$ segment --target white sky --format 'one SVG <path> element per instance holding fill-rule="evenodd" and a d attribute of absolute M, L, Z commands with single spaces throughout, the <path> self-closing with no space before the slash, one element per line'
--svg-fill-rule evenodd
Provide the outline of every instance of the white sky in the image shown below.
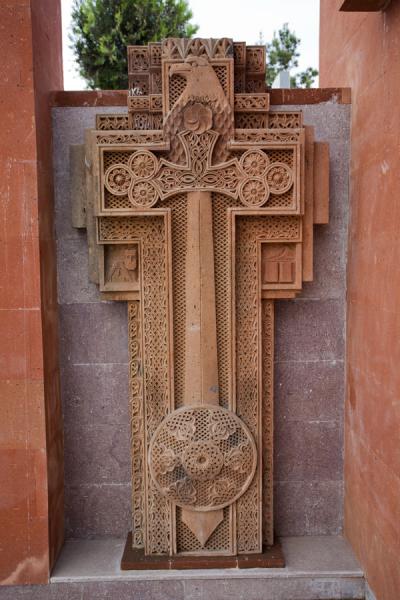
<path fill-rule="evenodd" d="M 299 69 L 302 70 L 309 66 L 318 67 L 319 37 L 319 0 L 189 0 L 189 4 L 193 12 L 192 22 L 200 26 L 196 35 L 200 37 L 230 37 L 237 41 L 245 41 L 249 44 L 255 44 L 258 40 L 261 32 L 265 41 L 270 41 L 274 33 L 286 22 L 301 40 L 300 50 Z M 64 86 L 66 90 L 77 90 L 86 88 L 85 82 L 78 76 L 73 54 L 69 47 L 70 43 L 68 38 L 72 0 L 61 0 L 62 6 L 64 70 Z"/>

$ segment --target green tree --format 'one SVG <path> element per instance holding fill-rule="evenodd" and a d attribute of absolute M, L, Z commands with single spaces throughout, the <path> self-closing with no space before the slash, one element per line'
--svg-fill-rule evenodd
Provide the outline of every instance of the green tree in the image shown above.
<path fill-rule="evenodd" d="M 268 86 L 272 85 L 278 73 L 285 70 L 290 71 L 298 66 L 298 60 L 300 53 L 298 49 L 301 41 L 289 28 L 286 22 L 277 33 L 274 33 L 272 41 L 266 44 L 267 54 L 267 73 L 266 78 Z M 316 76 L 318 75 L 318 71 L 312 67 L 308 67 L 305 71 L 299 73 L 291 77 L 290 81 L 291 87 L 312 87 Z M 260 34 L 260 43 L 263 43 L 262 34 Z"/>
<path fill-rule="evenodd" d="M 307 69 L 290 77 L 291 88 L 310 88 L 313 86 L 315 79 L 318 75 L 318 70 L 312 67 L 308 67 Z"/>
<path fill-rule="evenodd" d="M 166 37 L 192 37 L 199 27 L 190 23 L 193 15 L 186 0 L 74 0 L 72 12 L 72 31 L 70 38 L 80 74 L 87 82 L 89 89 L 124 89 L 128 87 L 126 46 L 146 44 L 153 41 L 159 41 Z"/>

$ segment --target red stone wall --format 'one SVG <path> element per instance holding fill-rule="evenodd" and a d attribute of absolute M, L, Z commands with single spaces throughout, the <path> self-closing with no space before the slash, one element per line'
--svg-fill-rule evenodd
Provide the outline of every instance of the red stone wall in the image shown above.
<path fill-rule="evenodd" d="M 2 349 L 0 364 L 0 583 L 7 584 L 46 582 L 51 567 L 62 542 L 63 520 L 62 477 L 62 438 L 58 373 L 58 358 L 55 270 L 55 257 L 52 216 L 52 184 L 50 91 L 62 88 L 60 0 L 2 0 L 0 4 L 0 103 L 2 118 L 0 137 L 0 335 Z"/>
<path fill-rule="evenodd" d="M 400 245 L 399 241 L 400 219 L 400 3 L 393 0 L 386 12 L 370 13 L 339 13 L 342 0 L 321 0 L 320 63 L 320 86 L 352 86 L 352 104 L 351 215 L 350 219 L 348 277 L 347 382 L 345 445 L 345 531 L 366 572 L 367 579 L 378 600 L 398 600 L 400 593 L 400 347 L 399 339 L 400 325 Z"/>

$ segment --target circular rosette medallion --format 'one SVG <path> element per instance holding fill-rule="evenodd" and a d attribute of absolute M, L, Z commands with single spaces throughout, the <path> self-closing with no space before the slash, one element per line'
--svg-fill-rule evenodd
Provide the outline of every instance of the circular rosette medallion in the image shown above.
<path fill-rule="evenodd" d="M 132 176 L 130 170 L 126 165 L 122 164 L 116 164 L 111 166 L 107 169 L 105 173 L 104 178 L 105 185 L 109 192 L 115 195 L 120 196 L 127 194 L 132 180 Z"/>
<path fill-rule="evenodd" d="M 232 412 L 217 406 L 203 405 L 178 409 L 166 417 L 156 430 L 151 441 L 149 451 L 149 467 L 151 476 L 155 485 L 161 494 L 177 505 L 199 511 L 217 510 L 231 504 L 244 493 L 252 481 L 257 465 L 257 456 L 256 445 L 250 432 L 242 420 Z"/>
<path fill-rule="evenodd" d="M 150 182 L 146 180 L 140 180 L 134 182 L 130 188 L 128 194 L 130 202 L 135 206 L 139 208 L 149 208 L 155 205 L 158 199 L 158 192 L 155 186 Z"/>
<path fill-rule="evenodd" d="M 267 172 L 267 180 L 271 193 L 277 195 L 283 194 L 288 191 L 291 187 L 293 183 L 293 174 L 291 169 L 284 163 L 277 162 L 270 165 Z"/>
<path fill-rule="evenodd" d="M 128 162 L 128 165 L 132 171 L 135 177 L 141 179 L 148 179 L 154 176 L 156 172 L 157 168 L 157 160 L 155 156 L 148 151 L 141 151 L 141 150 L 132 154 Z"/>
<path fill-rule="evenodd" d="M 249 177 L 242 182 L 239 189 L 239 195 L 243 204 L 250 207 L 261 207 L 268 199 L 270 191 L 265 179 L 257 177 Z"/>
<path fill-rule="evenodd" d="M 241 165 L 246 174 L 252 177 L 260 177 L 264 176 L 266 172 L 270 162 L 268 156 L 261 150 L 247 150 L 242 156 L 240 160 Z"/>

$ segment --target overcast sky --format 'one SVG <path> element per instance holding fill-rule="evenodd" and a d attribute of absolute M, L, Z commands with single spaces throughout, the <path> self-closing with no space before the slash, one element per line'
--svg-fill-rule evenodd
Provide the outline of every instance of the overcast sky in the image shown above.
<path fill-rule="evenodd" d="M 319 0 L 189 0 L 189 4 L 193 12 L 193 22 L 199 25 L 198 37 L 230 37 L 237 41 L 245 41 L 249 44 L 255 44 L 259 39 L 261 33 L 265 41 L 270 41 L 274 33 L 286 22 L 301 40 L 299 65 L 300 71 L 309 66 L 318 67 L 319 29 Z M 77 73 L 73 54 L 69 47 L 70 42 L 68 38 L 72 0 L 62 0 L 64 75 L 64 86 L 66 90 L 86 89 L 86 85 Z"/>

